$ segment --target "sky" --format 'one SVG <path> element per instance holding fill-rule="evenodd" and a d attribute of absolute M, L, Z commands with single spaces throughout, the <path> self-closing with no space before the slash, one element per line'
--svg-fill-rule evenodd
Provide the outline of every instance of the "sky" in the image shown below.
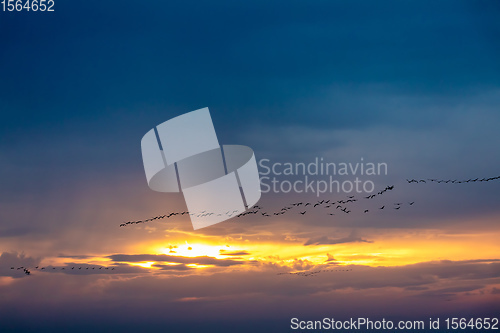
<path fill-rule="evenodd" d="M 241 3 L 230 1 L 55 1 L 55 12 L 0 12 L 0 332 L 118 331 L 225 332 L 291 332 L 290 319 L 310 320 L 359 318 L 403 320 L 456 317 L 497 317 L 500 309 L 500 207 L 500 179 L 482 180 L 500 176 L 498 147 L 500 143 L 500 4 L 494 1 L 384 1 L 256 1 Z M 194 231 L 188 216 L 178 216 L 119 227 L 123 223 L 186 210 L 183 194 L 154 192 L 147 186 L 141 154 L 141 139 L 151 128 L 174 117 L 208 106 L 220 144 L 241 144 L 252 148 L 259 163 L 312 163 L 316 158 L 333 163 L 386 163 L 387 173 L 359 177 L 374 184 L 374 193 L 262 193 L 256 213 Z M 303 180 L 304 176 L 275 175 L 279 181 Z M 333 175 L 338 181 L 353 180 L 355 176 Z M 307 209 L 290 204 L 311 202 Z M 311 180 L 329 180 L 320 174 Z M 286 207 L 286 214 L 273 215 Z"/>

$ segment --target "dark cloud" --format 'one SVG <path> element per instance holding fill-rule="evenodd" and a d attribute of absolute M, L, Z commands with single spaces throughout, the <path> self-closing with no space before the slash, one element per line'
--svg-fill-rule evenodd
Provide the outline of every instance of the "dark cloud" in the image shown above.
<path fill-rule="evenodd" d="M 353 243 L 359 242 L 372 243 L 372 241 L 366 240 L 362 238 L 357 236 L 355 232 L 353 231 L 350 235 L 346 237 L 336 238 L 331 238 L 327 236 L 322 236 L 310 239 L 304 243 L 305 246 L 312 245 L 320 245 L 327 244 L 332 245 L 334 244 Z"/>
<path fill-rule="evenodd" d="M 456 263 L 466 264 L 473 263 L 491 263 L 500 262 L 500 259 L 473 259 L 471 260 L 462 260 L 458 261 L 448 260 L 441 260 L 440 262 L 447 264 Z"/>
<path fill-rule="evenodd" d="M 220 252 L 220 255 L 233 256 L 244 256 L 249 255 L 251 254 L 247 251 L 229 251 L 221 249 L 219 252 Z"/>
<path fill-rule="evenodd" d="M 152 267 L 160 268 L 163 271 L 186 271 L 195 269 L 195 268 L 187 266 L 184 264 L 172 265 L 168 265 L 154 264 L 156 265 L 152 265 Z"/>
<path fill-rule="evenodd" d="M 450 296 L 455 295 L 458 293 L 467 292 L 483 289 L 486 285 L 467 285 L 465 286 L 459 286 L 444 288 L 436 289 L 423 292 L 419 295 L 426 296 L 431 296 L 446 297 Z"/>
<path fill-rule="evenodd" d="M 0 238 L 18 237 L 36 233 L 40 232 L 39 228 L 31 226 L 8 226 L 6 227 L 1 227 L 0 232 Z"/>
<path fill-rule="evenodd" d="M 406 287 L 405 290 L 414 291 L 418 291 L 427 290 L 428 288 L 429 287 L 421 286 L 408 286 L 410 287 Z"/>
<path fill-rule="evenodd" d="M 359 312 L 372 318 L 385 317 L 408 319 L 409 310 L 416 319 L 427 318 L 430 312 L 434 316 L 445 316 L 463 312 L 463 304 L 473 303 L 475 307 L 468 307 L 468 314 L 479 314 L 491 316 L 497 307 L 496 294 L 479 294 L 483 290 L 493 290 L 500 273 L 497 263 L 470 263 L 457 261 L 453 262 L 434 262 L 395 267 L 346 266 L 353 271 L 320 273 L 310 277 L 291 275 L 278 275 L 275 267 L 261 266 L 248 270 L 239 269 L 230 273 L 204 270 L 204 274 L 182 274 L 192 272 L 181 265 L 181 270 L 172 271 L 152 270 L 161 274 L 85 275 L 80 276 L 63 274 L 37 274 L 25 279 L 17 279 L 6 286 L 0 282 L 1 301 L 0 312 L 9 318 L 8 323 L 18 326 L 11 331 L 22 331 L 24 313 L 29 313 L 40 329 L 50 326 L 51 321 L 68 324 L 66 315 L 72 314 L 71 323 L 82 329 L 101 322 L 99 318 L 104 317 L 103 322 L 131 323 L 141 320 L 142 331 L 149 331 L 158 322 L 165 327 L 165 322 L 174 323 L 186 320 L 185 328 L 196 322 L 203 321 L 205 327 L 211 327 L 210 320 L 226 322 L 229 316 L 237 324 L 248 318 L 265 318 L 267 314 L 272 313 L 272 322 L 279 323 L 277 332 L 281 332 L 280 325 L 294 316 L 321 318 L 330 314 L 333 306 L 336 318 L 343 318 Z M 297 261 L 297 268 L 317 271 L 319 267 L 312 265 L 308 261 Z M 481 279 L 472 284 L 468 275 L 463 274 L 464 270 Z M 491 269 L 496 272 L 493 280 L 487 271 Z M 101 332 L 103 328 L 99 325 L 92 331 Z M 467 295 L 467 291 L 473 291 L 476 296 Z M 195 320 L 192 316 L 193 312 L 198 313 Z M 460 302 L 447 302 L 452 299 Z M 28 297 L 30 302 L 23 302 Z"/>
<path fill-rule="evenodd" d="M 94 256 L 86 255 L 62 255 L 62 254 L 57 257 L 61 258 L 76 259 L 86 259 L 91 258 Z"/>

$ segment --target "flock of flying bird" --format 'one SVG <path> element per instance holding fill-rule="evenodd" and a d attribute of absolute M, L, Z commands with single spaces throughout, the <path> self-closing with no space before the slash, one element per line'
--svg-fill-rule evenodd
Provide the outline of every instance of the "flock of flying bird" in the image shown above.
<path fill-rule="evenodd" d="M 297 214 L 304 215 L 311 209 L 315 209 L 319 207 L 327 208 L 331 208 L 347 214 L 352 212 L 347 206 L 348 204 L 356 202 L 361 200 L 353 196 L 348 196 L 347 199 L 339 200 L 335 201 L 330 199 L 326 200 L 325 199 L 314 202 L 299 202 L 290 204 L 285 206 L 279 210 L 271 213 L 263 210 L 263 207 L 256 205 L 249 210 L 234 216 L 239 211 L 226 211 L 228 212 L 216 215 L 220 216 L 225 214 L 229 217 L 235 217 L 240 218 L 249 215 L 260 215 L 266 217 L 277 216 L 285 214 L 295 208 L 300 208 Z M 199 213 L 190 213 L 186 211 L 181 212 L 173 212 L 166 214 L 153 217 L 148 219 L 136 221 L 130 221 L 119 224 L 121 228 L 129 225 L 145 223 L 162 219 L 185 215 L 195 215 L 199 217 L 214 215 L 214 213 L 203 211 Z M 382 190 L 374 194 L 362 198 L 364 199 L 372 199 L 394 189 L 394 185 L 386 187 Z M 394 210 L 399 210 L 404 203 L 395 203 Z M 332 211 L 327 211 L 328 215 L 336 215 Z M 379 208 L 381 210 L 386 209 L 385 205 Z M 413 205 L 415 202 L 409 202 L 409 205 Z M 364 213 L 368 213 L 370 210 L 364 210 Z"/>
<path fill-rule="evenodd" d="M 93 270 L 97 268 L 100 270 L 104 268 L 106 270 L 110 269 L 110 267 L 106 267 L 102 266 L 98 267 L 77 267 L 75 266 L 71 268 L 71 270 L 77 269 L 82 270 L 80 269 L 85 268 L 87 270 L 91 269 Z M 31 274 L 30 268 L 22 266 L 16 268 L 18 270 L 22 269 L 26 276 Z M 38 270 L 49 270 L 49 267 L 43 267 L 37 266 L 33 269 Z M 16 267 L 12 267 L 10 269 L 15 271 Z M 52 267 L 52 270 L 56 270 L 58 268 L 56 267 Z M 65 270 L 65 266 L 59 269 L 61 270 Z M 112 266 L 111 270 L 115 270 L 114 266 L 113 268 Z"/>
<path fill-rule="evenodd" d="M 424 183 L 431 182 L 440 183 L 444 183 L 449 184 L 447 183 L 458 184 L 466 183 L 479 182 L 486 182 L 500 179 L 500 175 L 496 177 L 484 178 L 479 178 L 464 180 L 456 180 L 458 179 L 452 180 L 432 179 L 419 179 L 421 180 L 413 179 L 407 179 L 406 181 L 409 183 Z"/>
<path fill-rule="evenodd" d="M 218 216 L 225 215 L 229 217 L 235 217 L 240 218 L 249 215 L 259 215 L 266 217 L 277 216 L 285 214 L 294 208 L 301 208 L 297 214 L 304 215 L 307 213 L 309 208 L 315 208 L 319 207 L 330 208 L 334 208 L 339 211 L 349 215 L 352 211 L 346 207 L 350 203 L 356 202 L 360 200 L 352 196 L 348 196 L 346 200 L 320 200 L 315 203 L 311 202 L 301 202 L 293 203 L 271 213 L 264 211 L 261 206 L 255 205 L 248 211 L 235 215 L 239 211 L 229 211 L 217 214 Z M 458 184 L 478 182 L 488 182 L 500 179 L 500 175 L 496 177 L 468 179 L 469 180 L 463 180 L 423 179 L 405 179 L 409 184 L 416 183 L 446 183 Z M 191 213 L 184 211 L 182 212 L 172 212 L 168 214 L 156 216 L 148 219 L 121 223 L 119 227 L 124 227 L 129 225 L 140 224 L 162 219 L 185 215 L 195 215 L 199 217 L 214 215 L 216 213 L 204 211 L 199 213 Z M 375 194 L 368 195 L 363 199 L 372 199 L 386 192 L 394 189 L 394 185 L 387 187 Z M 398 210 L 403 206 L 403 202 L 394 203 L 393 209 Z M 381 210 L 388 208 L 384 205 L 377 209 Z M 367 213 L 371 210 L 365 209 L 362 213 Z M 328 211 L 328 215 L 334 215 L 336 214 Z M 416 202 L 412 201 L 407 204 L 412 205 Z"/>

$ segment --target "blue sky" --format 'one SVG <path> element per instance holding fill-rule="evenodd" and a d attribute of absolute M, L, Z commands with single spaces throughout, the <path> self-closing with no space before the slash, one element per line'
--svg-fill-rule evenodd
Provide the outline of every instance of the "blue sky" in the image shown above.
<path fill-rule="evenodd" d="M 308 112 L 292 107 L 299 101 L 328 93 L 329 86 L 353 92 L 353 97 L 372 92 L 381 85 L 392 92 L 451 99 L 497 87 L 499 83 L 498 4 L 490 1 L 475 2 L 449 1 L 425 6 L 418 2 L 388 2 L 382 6 L 359 1 L 351 2 L 254 2 L 244 5 L 216 1 L 203 4 L 192 2 L 138 4 L 134 1 L 122 1 L 118 7 L 110 2 L 75 1 L 58 4 L 58 11 L 45 15 L 40 13 L 4 14 L 1 22 L 2 36 L 1 68 L 2 72 L 1 101 L 7 116 L 2 125 L 2 135 L 15 135 L 21 126 L 38 132 L 51 125 L 56 130 L 114 121 L 120 127 L 130 125 L 127 117 L 139 117 L 142 121 L 163 120 L 165 113 L 178 114 L 207 105 L 213 108 L 216 122 L 226 124 L 238 119 L 255 123 L 290 124 L 306 124 L 316 126 L 352 127 L 391 121 L 387 112 L 372 112 L 352 101 L 341 101 L 335 110 L 326 110 L 316 107 Z M 325 111 L 336 112 L 336 119 L 324 117 Z M 405 112 L 404 117 L 417 118 Z"/>

